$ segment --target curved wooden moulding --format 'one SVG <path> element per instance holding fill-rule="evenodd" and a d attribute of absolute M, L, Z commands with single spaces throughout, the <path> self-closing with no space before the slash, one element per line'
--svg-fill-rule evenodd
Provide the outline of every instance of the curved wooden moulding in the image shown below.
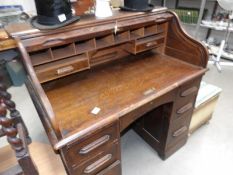
<path fill-rule="evenodd" d="M 165 54 L 179 59 L 197 66 L 200 66 L 204 68 L 207 66 L 208 58 L 208 52 L 205 46 L 200 42 L 191 37 L 190 35 L 185 32 L 181 25 L 180 21 L 178 17 L 174 12 L 169 12 L 174 15 L 174 17 L 170 23 L 169 23 L 167 39 L 167 44 L 165 50 Z"/>
<path fill-rule="evenodd" d="M 29 56 L 25 48 L 19 38 L 15 38 L 17 43 L 18 49 L 22 56 L 22 60 L 26 69 L 28 76 L 26 81 L 27 87 L 31 95 L 33 94 L 32 98 L 36 108 L 42 121 L 44 125 L 49 126 L 44 129 L 46 129 L 51 142 L 53 145 L 58 141 L 56 140 L 61 139 L 60 130 L 59 132 L 59 127 L 55 118 L 55 114 L 54 113 L 51 105 L 39 81 L 34 70 Z M 36 100 L 38 102 L 35 104 Z"/>

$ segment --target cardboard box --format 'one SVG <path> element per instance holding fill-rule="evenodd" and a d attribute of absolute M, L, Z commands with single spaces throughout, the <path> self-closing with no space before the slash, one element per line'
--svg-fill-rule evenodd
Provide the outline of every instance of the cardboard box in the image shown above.
<path fill-rule="evenodd" d="M 213 85 L 202 82 L 201 85 L 200 90 L 199 90 L 196 102 L 195 107 L 192 118 L 190 126 L 189 131 L 190 134 L 197 130 L 198 128 L 207 123 L 208 123 L 211 118 L 215 108 L 222 89 Z"/>

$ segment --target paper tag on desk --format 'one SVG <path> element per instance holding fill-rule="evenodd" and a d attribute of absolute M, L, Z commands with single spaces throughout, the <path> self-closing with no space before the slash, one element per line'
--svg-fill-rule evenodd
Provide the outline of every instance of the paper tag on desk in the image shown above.
<path fill-rule="evenodd" d="M 63 22 L 67 20 L 65 19 L 67 19 L 65 14 L 61 14 L 57 16 L 59 17 L 58 18 L 60 22 Z"/>
<path fill-rule="evenodd" d="M 92 114 L 96 115 L 102 110 L 100 108 L 96 107 L 91 111 Z"/>

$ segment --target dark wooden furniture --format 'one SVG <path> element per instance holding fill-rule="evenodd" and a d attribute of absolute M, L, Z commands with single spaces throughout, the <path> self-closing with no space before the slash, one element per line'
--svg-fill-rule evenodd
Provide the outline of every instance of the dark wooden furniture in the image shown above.
<path fill-rule="evenodd" d="M 16 109 L 15 103 L 11 100 L 11 94 L 7 92 L 6 88 L 2 82 L 0 82 L 0 132 L 0 137 L 2 137 L 6 136 L 7 140 L 11 146 L 11 147 L 15 153 L 18 162 L 18 166 L 12 167 L 6 170 L 3 171 L 5 172 L 0 172 L 0 174 L 4 175 L 17 174 L 32 175 L 37 175 L 38 173 L 37 169 L 32 160 L 28 149 L 28 145 L 31 141 L 30 137 L 29 137 L 27 129 L 24 123 L 20 114 Z M 0 81 L 1 81 L 2 76 L 1 78 L 0 76 Z"/>
<path fill-rule="evenodd" d="M 176 15 L 165 8 L 158 8 L 150 13 L 135 13 L 115 11 L 112 17 L 104 19 L 97 19 L 93 16 L 84 16 L 79 22 L 61 29 L 50 31 L 43 31 L 33 30 L 26 24 L 16 31 L 14 26 L 9 26 L 8 31 L 16 40 L 28 73 L 27 86 L 54 149 L 60 155 L 68 174 L 73 175 L 87 174 L 110 175 L 121 175 L 120 137 L 120 133 L 132 124 L 137 133 L 156 150 L 162 159 L 166 159 L 185 144 L 194 104 L 201 79 L 205 72 L 208 56 L 206 49 L 203 45 L 186 34 L 182 29 Z"/>

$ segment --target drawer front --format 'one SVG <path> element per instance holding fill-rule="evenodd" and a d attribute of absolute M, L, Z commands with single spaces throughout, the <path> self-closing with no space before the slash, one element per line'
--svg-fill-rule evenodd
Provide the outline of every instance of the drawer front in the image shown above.
<path fill-rule="evenodd" d="M 123 57 L 127 55 L 127 53 L 123 52 L 123 51 L 116 47 L 109 47 L 111 48 L 96 50 L 98 51 L 90 52 L 89 54 L 90 60 L 90 64 L 92 65 L 96 65 L 104 63 L 110 61 L 118 59 Z"/>
<path fill-rule="evenodd" d="M 179 97 L 183 98 L 187 97 L 191 95 L 197 94 L 200 84 L 201 80 L 201 78 L 197 78 L 199 79 L 192 80 L 186 83 L 180 87 L 180 90 Z"/>
<path fill-rule="evenodd" d="M 118 141 L 119 137 L 119 134 L 118 123 L 114 123 L 114 124 L 96 133 L 95 133 L 79 142 L 76 145 L 75 143 L 69 146 L 65 155 L 67 160 L 72 165 L 70 166 L 75 167 L 91 158 L 92 157 L 96 156 L 96 155 L 104 152 L 108 146 L 113 144 L 113 143 Z"/>
<path fill-rule="evenodd" d="M 121 175 L 121 164 L 119 160 L 115 162 L 111 165 L 105 169 L 98 173 L 96 174 L 99 175 Z"/>
<path fill-rule="evenodd" d="M 122 49 L 127 51 L 128 52 L 135 54 L 155 48 L 163 46 L 164 42 L 165 39 L 164 34 L 156 34 L 158 35 L 154 35 L 145 37 L 141 37 L 141 38 L 131 42 L 125 43 L 127 44 L 122 45 Z"/>
<path fill-rule="evenodd" d="M 103 149 L 104 152 L 96 155 L 97 156 L 90 157 L 89 160 L 78 166 L 72 168 L 72 174 L 77 175 L 95 175 L 99 172 L 100 172 L 104 169 L 105 169 L 115 162 L 120 159 L 120 155 L 119 144 L 118 142 L 114 144 L 113 144 L 107 148 Z"/>
<path fill-rule="evenodd" d="M 172 120 L 171 128 L 169 132 L 168 140 L 168 144 L 173 144 L 185 138 L 186 139 L 188 135 L 188 132 L 191 118 L 191 114 L 190 112 L 184 115 L 180 116 L 178 116 L 180 117 L 173 121 Z"/>
<path fill-rule="evenodd" d="M 89 60 L 86 58 L 83 58 L 79 59 L 65 62 L 55 61 L 55 62 L 40 66 L 35 67 L 35 70 L 38 78 L 41 83 L 55 79 L 81 71 L 87 69 L 89 69 Z"/>
<path fill-rule="evenodd" d="M 180 118 L 178 117 L 186 113 L 191 113 L 190 115 L 192 115 L 192 113 L 195 103 L 197 94 L 199 89 L 200 81 L 200 79 L 196 79 L 192 81 L 185 84 L 180 87 L 177 95 L 177 99 L 175 105 L 175 112 L 176 114 L 174 118 L 175 119 Z"/>
<path fill-rule="evenodd" d="M 186 104 L 180 108 L 177 109 L 176 114 L 179 115 L 183 115 L 183 114 L 193 110 L 194 106 L 193 102 L 190 102 Z"/>
<path fill-rule="evenodd" d="M 152 49 L 153 48 L 161 46 L 162 43 L 164 43 L 164 38 L 161 38 L 161 39 L 150 41 L 140 44 L 139 43 L 136 47 L 136 51 L 137 53 Z"/>

